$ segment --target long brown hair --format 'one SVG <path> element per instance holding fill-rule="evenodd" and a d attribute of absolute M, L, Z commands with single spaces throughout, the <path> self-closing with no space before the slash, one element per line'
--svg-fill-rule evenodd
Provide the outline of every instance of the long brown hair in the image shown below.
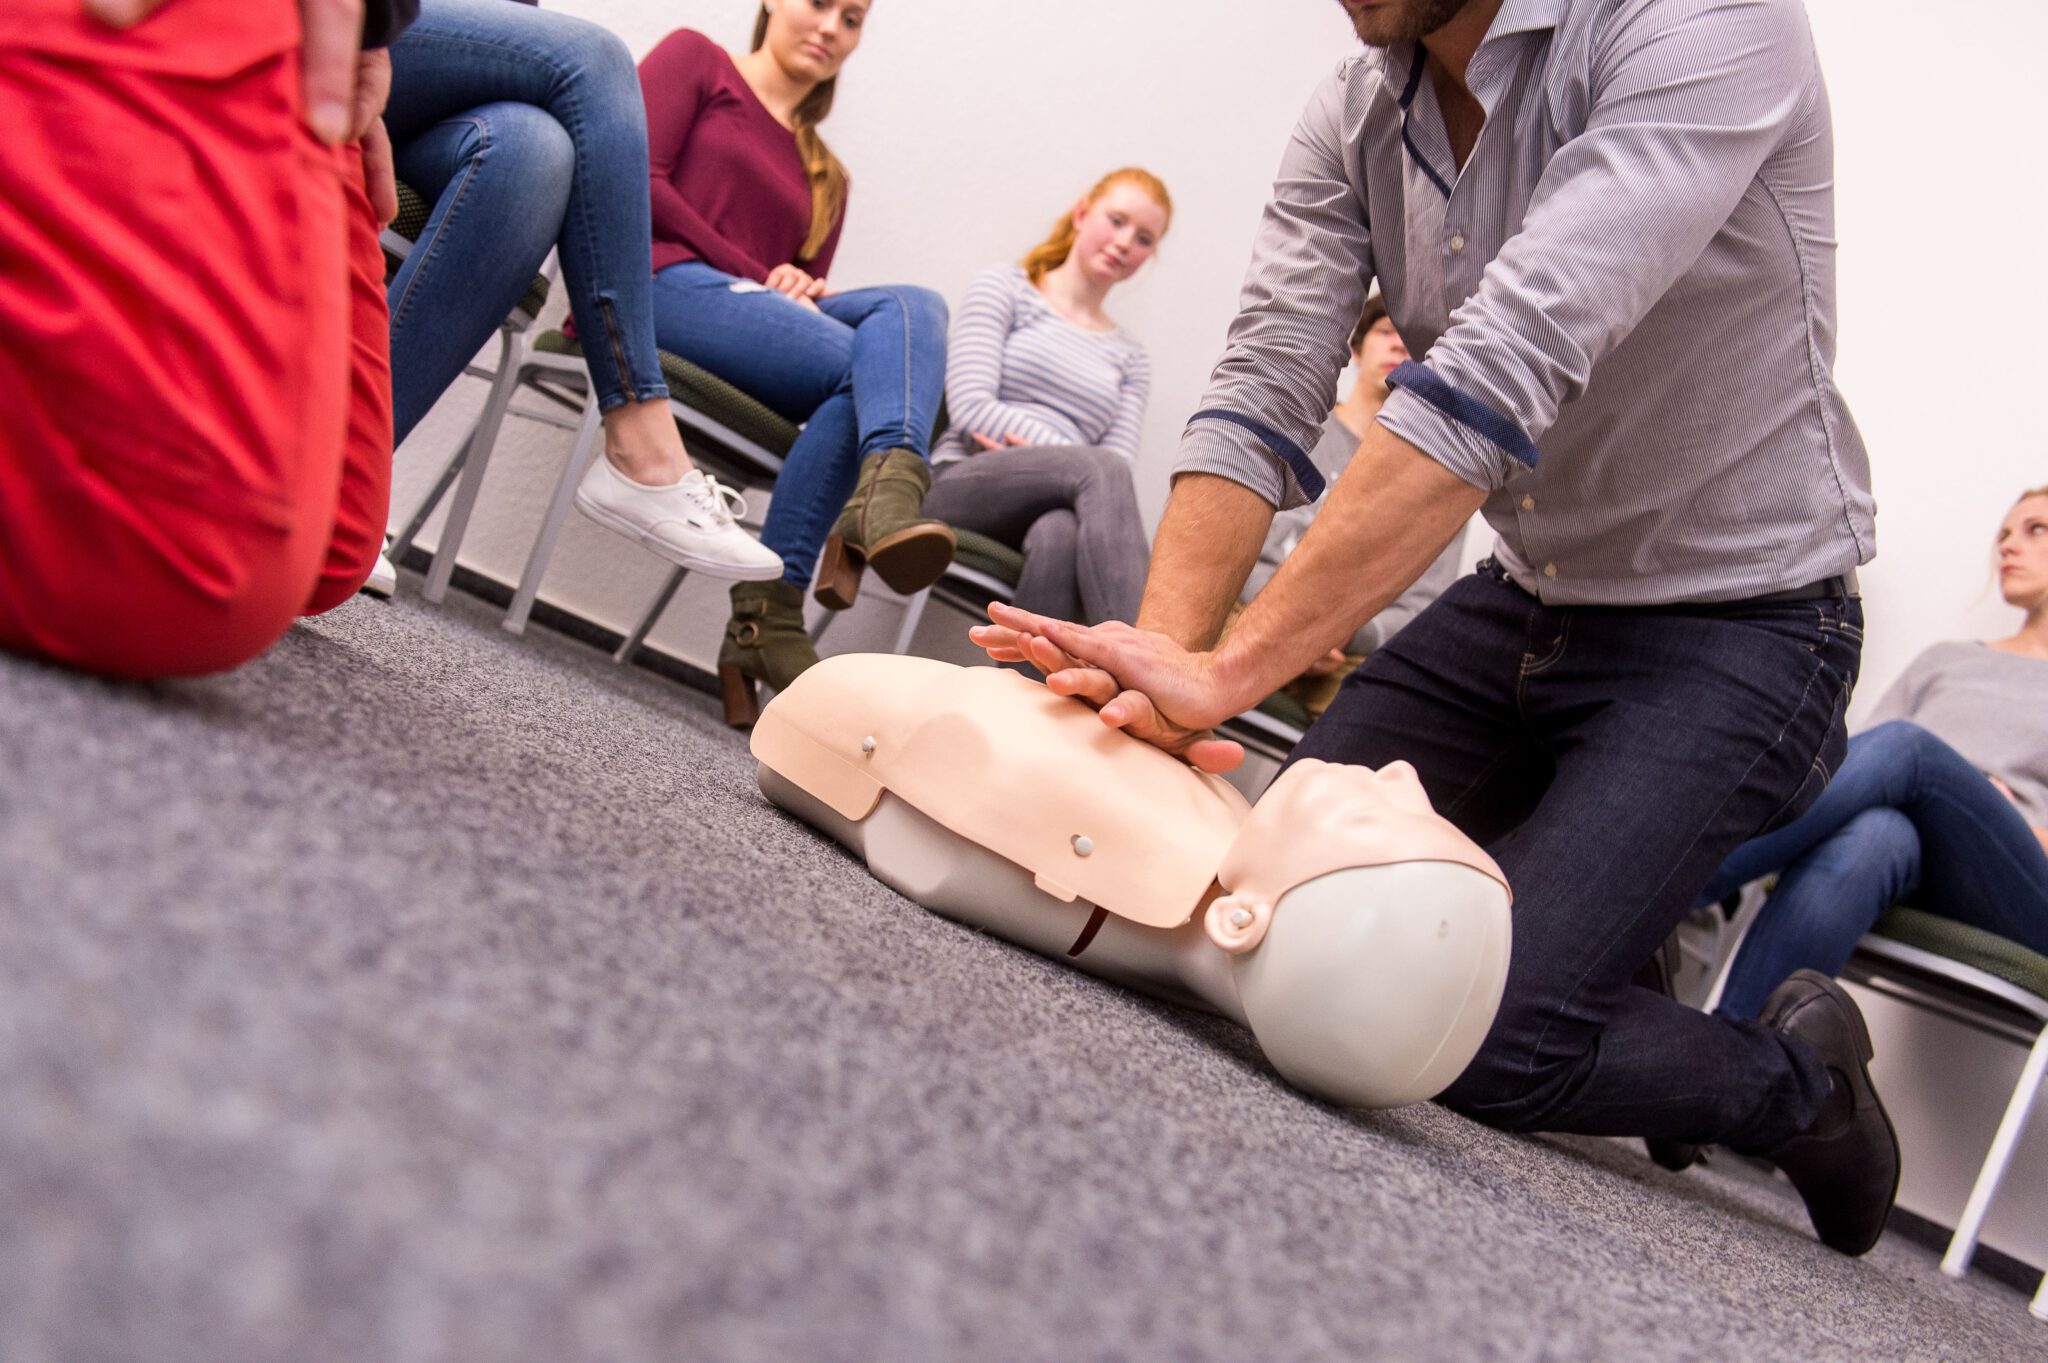
<path fill-rule="evenodd" d="M 1048 237 L 1024 257 L 1022 264 L 1030 280 L 1036 284 L 1048 273 L 1066 261 L 1077 236 L 1071 210 L 1056 221 Z M 1120 183 L 1136 185 L 1163 209 L 1170 223 L 1173 211 L 1171 198 L 1164 183 L 1149 171 L 1136 167 L 1125 167 L 1109 172 L 1089 190 L 1083 201 L 1083 205 L 1091 207 L 1111 188 Z"/>
<path fill-rule="evenodd" d="M 829 238 L 846 204 L 849 179 L 846 169 L 817 132 L 817 126 L 831 113 L 836 89 L 836 75 L 816 85 L 794 111 L 793 118 L 797 148 L 802 159 L 811 192 L 812 216 L 808 232 L 798 257 L 803 261 L 813 260 Z M 771 14 L 765 3 L 758 13 L 750 50 L 757 51 L 764 45 Z"/>

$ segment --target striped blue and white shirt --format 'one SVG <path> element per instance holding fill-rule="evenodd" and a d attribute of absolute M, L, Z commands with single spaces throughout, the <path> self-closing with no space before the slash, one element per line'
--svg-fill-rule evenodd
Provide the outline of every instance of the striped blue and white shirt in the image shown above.
<path fill-rule="evenodd" d="M 946 386 L 949 428 L 932 455 L 935 464 L 971 456 L 979 450 L 969 435 L 977 433 L 998 441 L 1014 434 L 1033 446 L 1093 446 L 1109 450 L 1135 463 L 1150 385 L 1149 357 L 1143 346 L 1121 328 L 1099 333 L 1081 327 L 1061 316 L 1031 283 L 1021 266 L 992 266 L 976 277 L 955 313 L 950 337 Z"/>
<path fill-rule="evenodd" d="M 1379 422 L 1481 490 L 1500 561 L 1517 582 L 1549 604 L 1648 605 L 1739 599 L 1820 581 L 1873 557 L 1875 510 L 1865 449 L 1835 382 L 1835 254 L 1831 110 L 1800 0 L 1505 0 L 1465 74 L 1486 120 L 1464 167 L 1457 166 L 1419 45 L 1366 51 L 1346 61 L 1314 94 L 1285 152 L 1222 360 L 1182 441 L 1177 469 L 1228 476 L 1282 507 L 1302 504 L 1321 483 L 1306 454 L 1332 404 L 1350 330 L 1375 279 L 1414 361 L 1394 371 Z"/>

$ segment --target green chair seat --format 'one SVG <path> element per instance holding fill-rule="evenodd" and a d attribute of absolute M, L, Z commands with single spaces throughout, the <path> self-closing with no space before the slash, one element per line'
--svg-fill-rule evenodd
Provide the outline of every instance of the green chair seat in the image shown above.
<path fill-rule="evenodd" d="M 1259 712 L 1299 730 L 1305 731 L 1313 723 L 1314 717 L 1298 700 L 1284 692 L 1277 692 L 1255 707 Z"/>
<path fill-rule="evenodd" d="M 408 242 L 415 242 L 424 230 L 433 206 L 408 184 L 401 181 L 397 183 L 399 212 L 388 229 Z M 515 308 L 515 313 L 527 319 L 528 324 L 539 315 L 550 294 L 551 283 L 545 274 L 536 274 Z M 402 259 L 386 249 L 387 282 L 395 275 Z"/>
<path fill-rule="evenodd" d="M 1907 907 L 1891 909 L 1872 929 L 1873 934 L 1976 968 L 2039 997 L 2048 998 L 2048 958 L 1998 935 L 1941 916 Z"/>
<path fill-rule="evenodd" d="M 801 429 L 756 399 L 698 367 L 664 350 L 658 356 L 672 398 L 779 457 L 786 455 Z M 580 357 L 580 344 L 557 329 L 538 336 L 532 345 L 535 351 Z"/>
<path fill-rule="evenodd" d="M 955 527 L 956 543 L 955 563 L 976 570 L 1014 587 L 1021 575 L 1025 557 L 1021 552 L 986 536 Z"/>

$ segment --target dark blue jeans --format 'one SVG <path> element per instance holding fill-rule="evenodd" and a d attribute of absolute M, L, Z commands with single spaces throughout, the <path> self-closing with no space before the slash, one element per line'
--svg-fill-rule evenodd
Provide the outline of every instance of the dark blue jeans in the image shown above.
<path fill-rule="evenodd" d="M 1861 607 L 1853 598 L 1642 609 L 1546 607 L 1488 564 L 1450 589 L 1354 672 L 1293 755 L 1378 766 L 1399 758 L 1413 762 L 1435 807 L 1495 856 L 1514 891 L 1513 951 L 1503 1004 L 1479 1055 L 1441 1099 L 1455 1109 L 1503 1129 L 1674 1137 L 1764 1151 L 1810 1126 L 1830 1081 L 1811 1049 L 1758 1025 L 1699 1013 L 1631 983 L 1730 851 L 1750 836 L 1795 817 L 1817 797 L 1845 748 L 1844 710 L 1861 660 Z"/>
<path fill-rule="evenodd" d="M 934 422 L 943 397 L 948 313 L 943 299 L 929 289 L 907 286 L 865 288 L 819 298 L 816 310 L 695 260 L 664 268 L 654 280 L 655 328 L 661 346 L 732 384 L 803 427 L 776 482 L 760 539 L 785 559 L 785 581 L 808 587 L 829 529 L 853 491 L 862 458 L 876 451 L 904 447 L 928 459 Z"/>
<path fill-rule="evenodd" d="M 393 89 L 385 119 L 396 149 L 398 175 L 434 204 L 425 229 L 390 286 L 395 439 L 402 441 L 517 304 L 552 247 L 556 245 L 600 409 L 669 395 L 656 353 L 651 308 L 651 233 L 644 105 L 631 55 L 619 38 L 596 24 L 499 0 L 425 0 L 420 17 L 392 47 Z"/>
<path fill-rule="evenodd" d="M 1754 1017 L 1772 988 L 1800 967 L 1838 974 L 1859 940 L 1888 908 L 1902 902 L 1956 919 L 2048 955 L 2048 858 L 2022 814 L 1986 777 L 1946 743 L 1917 724 L 1892 721 L 1855 736 L 1840 772 L 1812 808 L 1790 825 L 1745 844 L 1728 858 L 1702 897 L 1713 901 L 1770 872 L 1781 872 L 1778 884 L 1749 930 L 1731 966 L 1718 1011 L 1732 1017 Z"/>

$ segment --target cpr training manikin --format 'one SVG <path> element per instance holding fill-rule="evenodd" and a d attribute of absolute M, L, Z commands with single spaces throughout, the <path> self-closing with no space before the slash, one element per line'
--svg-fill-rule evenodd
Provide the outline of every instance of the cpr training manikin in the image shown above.
<path fill-rule="evenodd" d="M 1412 767 L 1399 762 L 1377 771 L 1310 760 L 1293 764 L 1252 807 L 1229 784 L 1102 724 L 1093 710 L 1010 671 L 903 656 L 854 653 L 814 665 L 764 710 L 751 737 L 764 795 L 861 855 L 876 877 L 924 907 L 1134 989 L 1220 1013 L 1247 1027 L 1278 1071 L 1299 1088 L 1341 1106 L 1391 1108 L 1430 1099 L 1458 1077 L 1482 1043 L 1502 995 L 1509 956 L 1511 896 L 1501 871 L 1481 849 L 1432 810 Z"/>

